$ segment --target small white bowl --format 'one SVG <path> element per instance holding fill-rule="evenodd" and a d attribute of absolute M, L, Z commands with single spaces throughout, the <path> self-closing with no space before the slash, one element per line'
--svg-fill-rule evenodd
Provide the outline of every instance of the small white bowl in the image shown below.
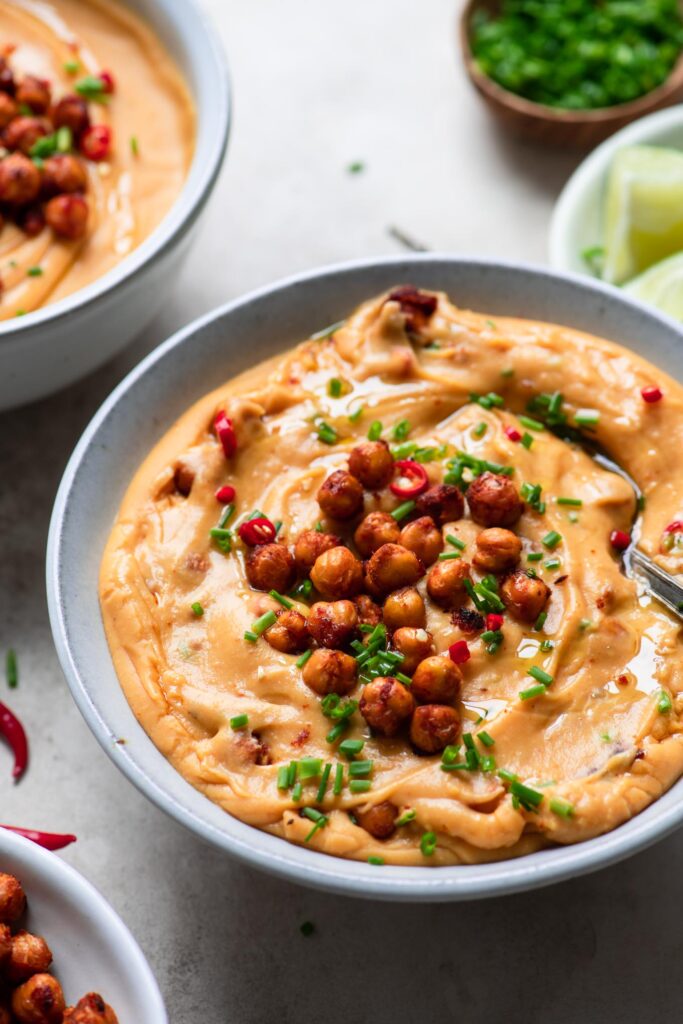
<path fill-rule="evenodd" d="M 197 115 L 197 131 L 194 157 L 182 191 L 161 223 L 132 253 L 108 273 L 68 297 L 19 318 L 0 322 L 0 411 L 43 397 L 86 375 L 126 346 L 155 316 L 172 288 L 198 219 L 213 188 L 225 154 L 230 124 L 230 91 L 226 61 L 215 29 L 195 0 L 123 0 L 148 23 L 176 61 L 193 96 Z"/>
<path fill-rule="evenodd" d="M 664 146 L 683 150 L 683 103 L 640 119 L 610 137 L 593 151 L 578 167 L 564 187 L 554 208 L 549 231 L 549 257 L 551 266 L 557 270 L 574 272 L 592 276 L 581 255 L 584 250 L 603 243 L 603 207 L 608 173 L 617 151 L 627 146 L 638 145 Z"/>
<path fill-rule="evenodd" d="M 168 1024 L 168 1018 L 156 981 L 142 952 L 127 928 L 98 891 L 58 856 L 4 829 L 0 829 L 0 870 L 15 875 L 23 885 L 28 901 L 25 928 L 45 938 L 53 953 L 53 972 L 62 985 L 67 1005 L 74 1004 L 88 992 L 97 991 L 115 1011 L 121 1024 Z"/>

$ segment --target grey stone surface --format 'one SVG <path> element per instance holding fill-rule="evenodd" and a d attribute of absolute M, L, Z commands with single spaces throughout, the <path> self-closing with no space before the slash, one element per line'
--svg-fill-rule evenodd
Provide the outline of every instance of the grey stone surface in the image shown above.
<path fill-rule="evenodd" d="M 551 203 L 576 159 L 505 141 L 494 130 L 458 68 L 454 38 L 456 7 L 447 0 L 354 0 L 344 5 L 314 0 L 209 0 L 230 55 L 236 98 L 235 121 L 228 161 L 188 266 L 169 286 L 168 306 L 143 338 L 107 368 L 58 396 L 0 417 L 0 651 L 13 644 L 20 658 L 21 685 L 9 700 L 29 726 L 33 758 L 30 772 L 17 788 L 10 785 L 10 757 L 0 750 L 0 821 L 77 832 L 80 841 L 63 855 L 104 891 L 139 939 L 160 980 L 173 1024 L 243 1024 L 368 1021 L 548 1024 L 669 1020 L 681 1014 L 678 970 L 683 944 L 680 916 L 683 882 L 677 859 L 683 848 L 681 834 L 615 868 L 544 891 L 486 902 L 446 906 L 393 906 L 329 897 L 254 874 L 206 847 L 147 803 L 120 775 L 89 734 L 69 696 L 53 650 L 46 612 L 43 566 L 50 508 L 63 466 L 89 417 L 128 368 L 172 330 L 214 305 L 289 272 L 335 260 L 399 251 L 386 228 L 396 224 L 434 249 L 542 262 Z M 298 928 L 306 919 L 315 923 L 315 934 L 305 939 Z M 352 176 L 345 169 L 355 159 L 365 162 L 364 172 Z"/>

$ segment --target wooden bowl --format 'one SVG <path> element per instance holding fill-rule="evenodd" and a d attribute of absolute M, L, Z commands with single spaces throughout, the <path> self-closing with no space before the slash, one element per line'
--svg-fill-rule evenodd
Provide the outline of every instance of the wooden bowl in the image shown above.
<path fill-rule="evenodd" d="M 630 122 L 644 115 L 675 103 L 683 98 L 683 53 L 679 58 L 666 81 L 657 88 L 630 102 L 588 111 L 565 110 L 530 101 L 500 86 L 480 70 L 471 49 L 471 22 L 475 11 L 482 9 L 495 13 L 501 5 L 494 0 L 468 0 L 460 20 L 460 40 L 467 74 L 491 112 L 505 129 L 520 137 L 554 146 L 581 149 L 590 148 Z"/>

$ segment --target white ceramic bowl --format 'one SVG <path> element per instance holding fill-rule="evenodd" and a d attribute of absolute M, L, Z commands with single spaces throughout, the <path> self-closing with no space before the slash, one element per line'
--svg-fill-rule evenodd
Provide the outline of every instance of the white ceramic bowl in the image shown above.
<path fill-rule="evenodd" d="M 215 31 L 196 0 L 121 0 L 150 24 L 176 61 L 192 93 L 197 113 L 197 132 L 195 153 L 187 179 L 177 201 L 151 235 L 114 269 L 72 295 L 25 316 L 0 323 L 0 410 L 10 408 L 56 391 L 98 367 L 129 343 L 154 317 L 172 288 L 182 259 L 186 255 L 194 227 L 216 181 L 226 148 L 230 121 L 230 93 L 226 61 Z"/>
<path fill-rule="evenodd" d="M 396 900 L 442 901 L 474 898 L 540 886 L 609 864 L 662 837 L 683 821 L 683 780 L 640 815 L 609 834 L 578 845 L 541 851 L 525 858 L 480 865 L 435 868 L 382 866 L 335 858 L 294 845 L 237 821 L 192 787 L 158 751 L 134 718 L 117 680 L 107 646 L 98 605 L 98 572 L 105 542 L 130 479 L 149 450 L 191 403 L 240 371 L 345 317 L 359 302 L 401 282 L 446 291 L 456 304 L 497 314 L 508 314 L 564 323 L 614 339 L 658 363 L 683 381 L 683 350 L 680 326 L 602 285 L 533 268 L 429 255 L 342 265 L 300 276 L 244 297 L 186 327 L 148 356 L 111 394 L 85 432 L 68 465 L 55 504 L 48 543 L 47 586 L 51 623 L 60 660 L 77 704 L 103 748 L 135 785 L 161 808 L 214 845 L 256 867 L 298 882 L 348 894 Z M 125 735 L 125 746 L 113 741 Z"/>
<path fill-rule="evenodd" d="M 21 881 L 27 895 L 29 907 L 25 920 L 27 929 L 45 937 L 54 955 L 53 973 L 60 980 L 68 1004 L 75 1003 L 88 992 L 97 990 L 114 1009 L 121 1024 L 168 1024 L 168 1019 L 156 981 L 139 947 L 124 924 L 96 889 L 57 855 L 0 828 L 0 870 L 13 874 Z"/>
<path fill-rule="evenodd" d="M 608 172 L 617 151 L 627 146 L 644 145 L 672 147 L 683 151 L 683 103 L 640 119 L 613 135 L 600 145 L 580 164 L 563 189 L 553 211 L 549 234 L 549 258 L 552 267 L 560 271 L 576 272 L 592 276 L 580 253 L 595 245 L 601 245 L 603 240 L 603 206 Z"/>

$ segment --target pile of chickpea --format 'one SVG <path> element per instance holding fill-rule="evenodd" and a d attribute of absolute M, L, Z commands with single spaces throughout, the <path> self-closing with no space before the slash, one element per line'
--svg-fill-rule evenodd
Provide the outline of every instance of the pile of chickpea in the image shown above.
<path fill-rule="evenodd" d="M 63 992 L 59 981 L 47 972 L 52 962 L 52 954 L 43 937 L 15 928 L 26 910 L 26 896 L 20 881 L 11 874 L 0 873 L 0 1024 L 117 1024 L 116 1014 L 97 993 L 89 993 L 74 1006 L 66 1007 Z"/>

